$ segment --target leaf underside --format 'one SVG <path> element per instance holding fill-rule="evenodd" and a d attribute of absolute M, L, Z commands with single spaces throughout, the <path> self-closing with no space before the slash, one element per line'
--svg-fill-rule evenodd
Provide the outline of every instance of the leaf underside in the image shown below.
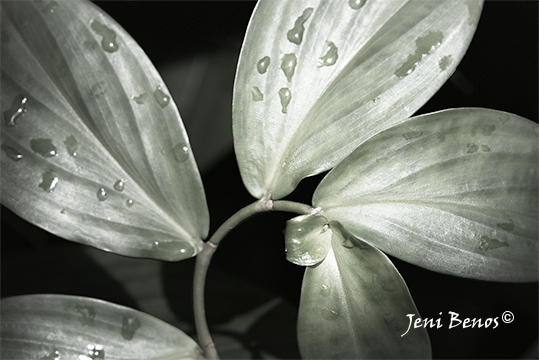
<path fill-rule="evenodd" d="M 3 116 L 1 124 L 2 203 L 25 219 L 61 237 L 124 255 L 172 260 L 177 260 L 194 256 L 199 250 L 208 230 L 209 217 L 203 187 L 180 115 L 161 78 L 145 54 L 130 36 L 114 21 L 91 3 L 82 1 L 50 2 L 2 2 L 1 83 Z"/>

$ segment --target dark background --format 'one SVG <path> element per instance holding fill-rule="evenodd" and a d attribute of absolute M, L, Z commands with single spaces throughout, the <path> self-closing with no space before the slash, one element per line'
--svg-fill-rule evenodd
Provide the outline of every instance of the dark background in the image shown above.
<path fill-rule="evenodd" d="M 472 44 L 454 76 L 418 113 L 424 113 L 455 107 L 485 107 L 514 113 L 537 122 L 538 112 L 538 4 L 534 1 L 485 2 L 482 17 Z M 406 281 L 422 317 L 437 317 L 443 312 L 442 323 L 448 324 L 448 311 L 458 312 L 462 317 L 499 317 L 506 309 L 515 313 L 515 322 L 501 325 L 496 329 L 429 329 L 434 358 L 520 358 L 529 350 L 538 338 L 538 284 L 508 284 L 470 280 L 430 272 L 398 260 L 392 259 Z M 290 214 L 271 213 L 251 219 L 234 230 L 225 240 L 216 253 L 209 273 L 207 303 L 209 321 L 213 325 L 220 324 L 265 302 L 272 296 L 278 296 L 293 304 L 298 304 L 303 268 L 287 263 L 284 257 L 283 229 Z M 137 2 L 97 2 L 131 34 L 158 68 L 200 53 L 211 53 L 218 50 L 238 50 L 255 2 Z M 133 298 L 84 252 L 84 246 L 59 239 L 17 218 L 2 206 L 2 297 L 32 293 L 56 293 L 82 295 L 104 299 L 137 308 L 137 299 Z M 210 234 L 231 215 L 254 200 L 244 189 L 231 148 L 222 161 L 211 170 L 203 174 L 211 221 Z M 284 315 L 278 315 L 279 306 L 252 326 L 246 335 L 238 338 L 257 357 L 263 351 L 282 358 L 299 356 L 295 346 L 272 349 L 265 345 L 273 336 L 288 337 L 295 343 L 295 313 L 286 310 Z M 189 296 L 179 295 L 177 288 L 190 289 L 193 260 L 178 263 L 161 263 L 161 276 L 166 298 L 178 318 L 188 322 L 192 320 Z M 309 204 L 312 192 L 322 177 L 318 176 L 303 181 L 289 199 Z M 537 359 L 537 349 L 527 354 Z"/>

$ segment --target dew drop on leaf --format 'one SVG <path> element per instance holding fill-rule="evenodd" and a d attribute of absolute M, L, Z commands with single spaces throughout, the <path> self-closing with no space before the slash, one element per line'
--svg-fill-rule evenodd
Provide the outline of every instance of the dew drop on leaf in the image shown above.
<path fill-rule="evenodd" d="M 43 139 L 39 138 L 41 139 L 32 139 L 30 142 L 31 147 L 34 152 L 44 157 L 51 157 L 56 156 L 58 155 L 57 150 L 57 148 L 52 144 L 52 140 L 50 139 Z"/>
<path fill-rule="evenodd" d="M 482 134 L 485 136 L 490 136 L 495 130 L 495 126 L 493 125 L 486 125 L 488 126 L 484 126 L 482 130 Z"/>
<path fill-rule="evenodd" d="M 133 96 L 132 99 L 133 100 L 138 104 L 143 104 L 145 101 L 147 97 L 147 94 L 145 93 L 143 93 L 137 96 Z"/>
<path fill-rule="evenodd" d="M 119 179 L 121 180 L 117 180 L 113 186 L 113 187 L 116 191 L 120 191 L 120 192 L 124 190 L 124 188 L 126 180 Z"/>
<path fill-rule="evenodd" d="M 317 66 L 320 67 L 327 66 L 331 66 L 335 64 L 338 58 L 338 50 L 336 46 L 333 42 L 328 42 L 327 45 L 327 49 L 324 55 L 319 58 Z"/>
<path fill-rule="evenodd" d="M 390 281 L 386 281 L 382 282 L 382 287 L 385 291 L 389 291 L 392 292 L 396 290 L 397 290 L 398 286 L 396 282 L 392 280 L 388 280 Z"/>
<path fill-rule="evenodd" d="M 66 214 L 67 213 L 66 209 L 63 209 L 59 212 L 62 214 Z"/>
<path fill-rule="evenodd" d="M 441 71 L 445 71 L 449 66 L 452 62 L 453 60 L 451 55 L 447 55 L 443 57 L 438 61 L 439 68 L 440 66 Z"/>
<path fill-rule="evenodd" d="M 404 63 L 394 73 L 397 77 L 402 78 L 412 73 L 420 62 L 428 55 L 434 51 L 441 43 L 443 39 L 443 35 L 441 31 L 429 31 L 425 36 L 419 37 L 416 41 L 416 48 L 415 52 L 409 55 Z"/>
<path fill-rule="evenodd" d="M 513 231 L 515 226 L 514 225 L 513 221 L 510 218 L 508 223 L 499 223 L 495 224 L 500 228 L 507 231 Z"/>
<path fill-rule="evenodd" d="M 488 145 L 481 145 L 481 150 L 484 152 L 490 152 L 491 149 L 490 148 Z"/>
<path fill-rule="evenodd" d="M 80 355 L 79 354 L 78 360 L 90 360 L 101 359 L 105 359 L 105 353 L 103 345 L 95 344 L 88 344 L 87 346 L 87 350 L 86 354 Z"/>
<path fill-rule="evenodd" d="M 188 159 L 189 155 L 189 148 L 187 144 L 183 143 L 179 143 L 172 149 L 174 157 L 177 162 L 184 162 Z"/>
<path fill-rule="evenodd" d="M 22 155 L 21 153 L 14 148 L 4 144 L 2 144 L 1 147 L 9 158 L 15 162 L 21 160 L 23 156 Z"/>
<path fill-rule="evenodd" d="M 306 8 L 303 12 L 301 16 L 295 21 L 294 27 L 287 32 L 287 38 L 289 41 L 298 45 L 302 42 L 305 29 L 304 24 L 311 15 L 313 11 L 313 8 Z"/>
<path fill-rule="evenodd" d="M 366 1 L 367 0 L 349 0 L 348 3 L 351 9 L 357 10 L 361 8 L 365 5 Z"/>
<path fill-rule="evenodd" d="M 130 199 L 128 199 L 127 201 L 126 199 L 126 204 L 128 207 L 132 207 L 134 204 L 134 200 Z"/>
<path fill-rule="evenodd" d="M 15 126 L 18 119 L 27 111 L 26 106 L 28 98 L 22 95 L 18 95 L 14 100 L 11 107 L 7 110 L 3 112 L 6 127 L 11 127 Z"/>
<path fill-rule="evenodd" d="M 265 56 L 257 62 L 257 70 L 260 74 L 264 74 L 267 70 L 267 69 L 270 64 L 270 58 L 269 56 Z"/>
<path fill-rule="evenodd" d="M 323 284 L 321 289 L 320 292 L 321 295 L 325 296 L 329 296 L 331 293 L 331 287 L 328 285 Z"/>
<path fill-rule="evenodd" d="M 262 101 L 264 97 L 262 93 L 258 87 L 256 86 L 254 86 L 252 90 L 252 95 L 253 101 Z"/>
<path fill-rule="evenodd" d="M 44 190 L 48 192 L 53 192 L 56 187 L 59 180 L 55 173 L 49 170 L 48 170 L 43 173 L 42 174 L 42 182 L 37 186 L 41 187 Z"/>
<path fill-rule="evenodd" d="M 169 104 L 170 102 L 170 97 L 162 91 L 160 86 L 158 86 L 156 90 L 154 92 L 154 97 L 158 104 L 163 108 Z"/>
<path fill-rule="evenodd" d="M 111 53 L 117 51 L 119 47 L 116 41 L 116 34 L 113 30 L 102 24 L 99 21 L 95 20 L 91 22 L 91 28 L 99 35 L 102 37 L 101 45 L 104 51 Z"/>
<path fill-rule="evenodd" d="M 321 314 L 324 319 L 329 320 L 333 320 L 337 319 L 338 315 L 337 311 L 334 310 L 336 309 L 326 307 L 326 308 L 321 309 Z"/>
<path fill-rule="evenodd" d="M 68 153 L 74 157 L 76 157 L 79 146 L 79 144 L 75 137 L 73 135 L 69 135 L 64 141 L 64 143 L 67 149 Z"/>
<path fill-rule="evenodd" d="M 469 143 L 471 144 L 467 144 L 468 151 L 467 152 L 467 153 L 471 154 L 469 153 L 474 153 L 478 151 L 479 147 L 475 144 Z"/>
<path fill-rule="evenodd" d="M 102 80 L 92 86 L 91 90 L 93 95 L 96 97 L 100 97 L 106 93 L 106 82 Z"/>
<path fill-rule="evenodd" d="M 482 236 L 479 243 L 479 249 L 484 251 L 496 249 L 502 247 L 507 247 L 510 245 L 506 242 L 505 242 L 492 238 L 490 238 L 486 236 Z"/>
<path fill-rule="evenodd" d="M 282 107 L 282 113 L 287 113 L 287 108 L 291 100 L 291 93 L 289 88 L 283 87 L 285 88 L 281 88 L 278 93 L 279 93 L 281 105 Z"/>
<path fill-rule="evenodd" d="M 407 140 L 409 140 L 421 137 L 423 135 L 423 131 L 421 130 L 413 130 L 415 131 L 410 131 L 404 134 L 403 133 L 403 137 Z"/>
<path fill-rule="evenodd" d="M 60 352 L 57 350 L 56 350 L 40 358 L 40 360 L 60 360 L 61 358 Z"/>
<path fill-rule="evenodd" d="M 281 68 L 287 79 L 290 82 L 294 74 L 297 63 L 297 58 L 295 54 L 293 53 L 289 53 L 291 54 L 286 54 L 282 55 Z"/>
<path fill-rule="evenodd" d="M 88 326 L 93 326 L 94 324 L 96 313 L 95 309 L 93 307 L 84 305 L 76 305 L 75 308 L 76 312 L 80 315 L 78 319 L 81 323 L 82 324 Z"/>
<path fill-rule="evenodd" d="M 102 187 L 98 189 L 97 194 L 96 194 L 99 201 L 105 201 L 107 198 L 107 193 L 105 188 Z"/>
<path fill-rule="evenodd" d="M 388 313 L 384 315 L 384 322 L 387 324 L 391 324 L 393 321 L 395 317 L 395 314 L 393 313 Z"/>
<path fill-rule="evenodd" d="M 128 316 L 124 315 L 123 317 L 121 333 L 123 338 L 127 340 L 131 340 L 133 337 L 136 331 L 140 328 L 141 324 L 139 319 L 137 317 L 133 316 Z"/>

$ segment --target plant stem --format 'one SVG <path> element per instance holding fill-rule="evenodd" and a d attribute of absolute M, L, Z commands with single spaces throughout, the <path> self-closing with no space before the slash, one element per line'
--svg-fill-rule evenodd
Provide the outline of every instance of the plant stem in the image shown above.
<path fill-rule="evenodd" d="M 281 211 L 302 214 L 315 214 L 317 210 L 308 205 L 290 201 L 275 201 L 269 200 L 265 201 L 257 201 L 241 209 L 224 222 L 205 244 L 202 250 L 197 256 L 194 276 L 193 295 L 195 324 L 199 341 L 207 359 L 219 359 L 206 320 L 204 301 L 204 291 L 206 275 L 213 255 L 222 239 L 233 229 L 245 220 L 257 214 L 269 211 Z"/>

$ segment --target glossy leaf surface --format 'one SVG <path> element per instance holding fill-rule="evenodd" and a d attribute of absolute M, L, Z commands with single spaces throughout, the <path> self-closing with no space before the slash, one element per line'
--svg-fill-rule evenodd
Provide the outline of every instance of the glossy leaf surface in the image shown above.
<path fill-rule="evenodd" d="M 209 217 L 202 184 L 180 115 L 161 78 L 145 54 L 130 36 L 115 22 L 91 3 L 82 1 L 50 2 L 19 1 L 2 3 L 2 70 L 1 101 L 3 116 L 1 125 L 2 203 L 27 220 L 61 237 L 124 255 L 172 260 L 187 258 L 197 253 L 208 230 Z"/>
<path fill-rule="evenodd" d="M 332 221 L 330 225 L 331 239 L 331 247 L 324 261 L 318 265 L 306 269 L 303 282 L 298 321 L 298 339 L 302 358 L 315 359 L 431 358 L 430 342 L 425 328 L 412 328 L 407 332 L 409 321 L 408 314 L 419 315 L 405 283 L 391 262 L 382 252 L 352 236 L 338 222 Z"/>
<path fill-rule="evenodd" d="M 465 52 L 475 30 L 482 5 L 481 1 L 326 1 L 321 0 L 275 1 L 258 2 L 248 28 L 239 61 L 234 90 L 233 115 L 234 145 L 243 181 L 249 192 L 255 197 L 277 199 L 288 195 L 302 178 L 330 169 L 368 138 L 410 116 L 426 102 L 451 75 Z"/>
<path fill-rule="evenodd" d="M 122 306 L 99 300 L 82 297 L 62 295 L 27 295 L 3 299 L 1 303 L 2 322 L 1 327 L 1 359 L 76 359 L 81 360 L 104 359 L 146 359 L 150 360 L 181 359 L 203 359 L 201 350 L 191 338 L 178 329 L 150 315 Z"/>
<path fill-rule="evenodd" d="M 370 139 L 359 147 L 324 178 L 313 195 L 313 204 L 322 208 L 323 213 L 328 219 L 340 221 L 351 233 L 381 250 L 408 262 L 439 272 L 485 280 L 506 281 L 537 281 L 538 261 L 538 124 L 512 114 L 487 109 L 467 108 L 442 111 L 412 118 Z"/>

